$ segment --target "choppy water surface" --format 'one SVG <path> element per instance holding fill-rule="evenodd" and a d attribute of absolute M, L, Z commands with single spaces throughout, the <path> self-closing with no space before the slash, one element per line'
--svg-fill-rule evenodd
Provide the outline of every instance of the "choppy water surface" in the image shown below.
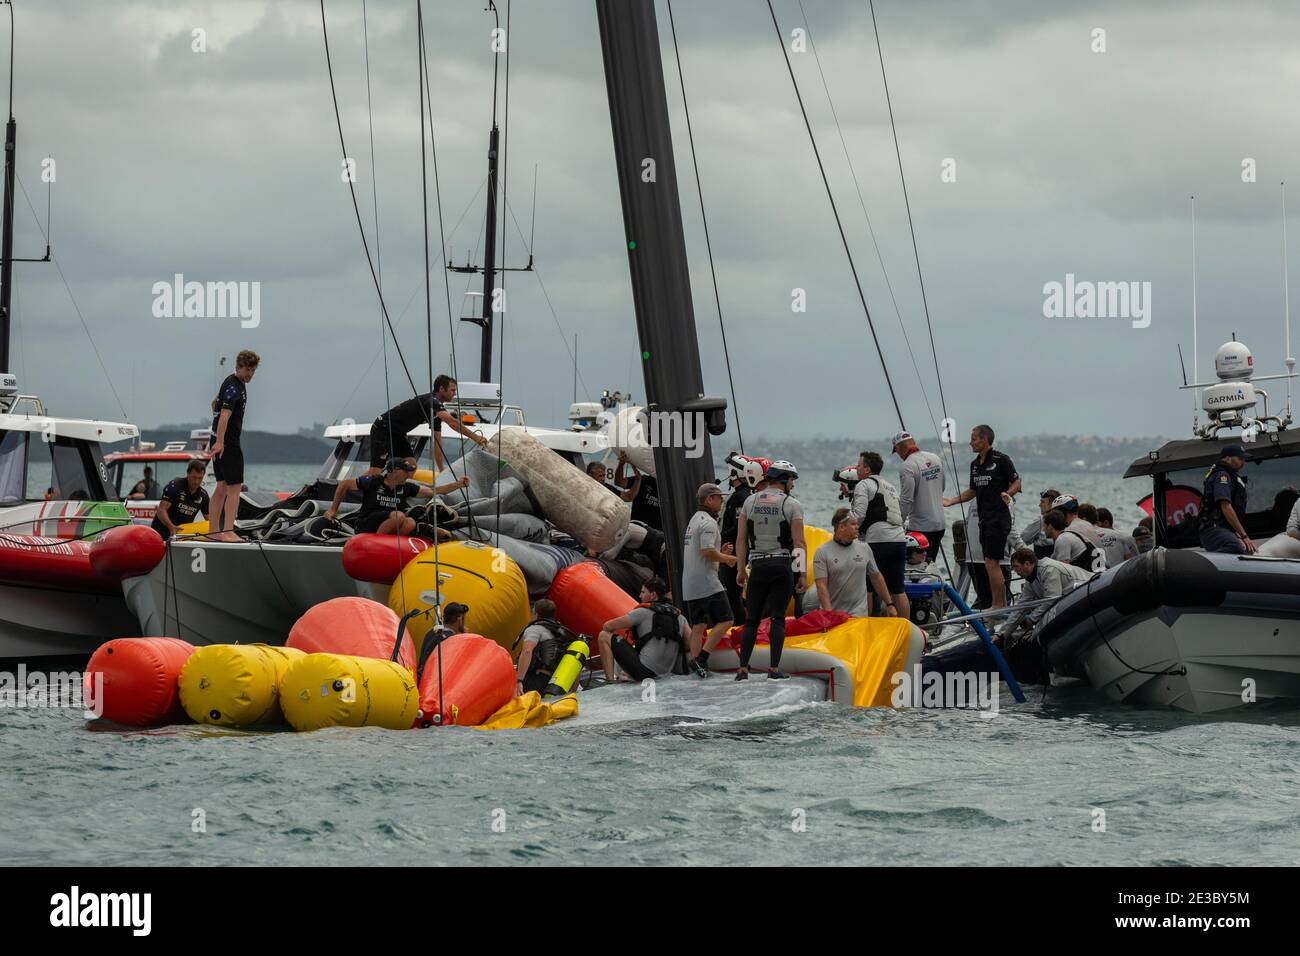
<path fill-rule="evenodd" d="M 1086 864 L 1293 864 L 1300 856 L 1300 713 L 1254 711 L 1248 719 L 1207 719 L 1110 707 L 1087 690 L 1059 687 L 1019 708 L 1004 694 L 1000 715 L 986 720 L 973 712 L 859 710 L 769 698 L 757 677 L 745 693 L 725 679 L 677 678 L 660 683 L 656 702 L 642 705 L 638 688 L 599 689 L 584 695 L 580 719 L 544 730 L 487 732 L 456 728 L 405 732 L 335 729 L 311 733 L 241 733 L 189 726 L 142 732 L 91 730 L 71 712 L 0 710 L 0 851 L 10 864 L 408 864 L 503 863 Z M 1096 832 L 1097 810 L 1105 810 L 1105 832 Z M 200 809 L 207 832 L 192 832 Z"/>

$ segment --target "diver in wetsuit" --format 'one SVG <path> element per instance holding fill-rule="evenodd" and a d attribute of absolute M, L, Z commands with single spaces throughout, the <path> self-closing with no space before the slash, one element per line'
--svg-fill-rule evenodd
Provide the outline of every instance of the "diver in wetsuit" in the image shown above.
<path fill-rule="evenodd" d="M 802 593 L 806 586 L 806 553 L 803 507 L 789 492 L 798 476 L 795 465 L 780 459 L 768 467 L 765 479 L 743 505 L 738 516 L 737 582 L 744 587 L 748 581 L 745 621 L 737 680 L 747 680 L 760 619 L 767 615 L 770 620 L 770 679 L 786 679 L 789 675 L 779 669 L 784 640 L 785 611 L 793 591 Z"/>

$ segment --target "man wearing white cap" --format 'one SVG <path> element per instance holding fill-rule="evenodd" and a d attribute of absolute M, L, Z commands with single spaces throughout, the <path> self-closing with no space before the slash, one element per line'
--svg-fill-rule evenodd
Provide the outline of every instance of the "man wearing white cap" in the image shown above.
<path fill-rule="evenodd" d="M 720 531 L 716 519 L 723 506 L 723 491 L 716 483 L 705 483 L 697 489 L 698 510 L 688 524 L 684 537 L 682 581 L 682 598 L 690 627 L 689 646 L 694 670 L 702 677 L 709 676 L 707 665 L 709 655 L 733 623 L 731 604 L 718 573 L 720 565 L 735 567 L 737 559 L 734 554 L 723 553 Z M 703 638 L 707 629 L 709 633 L 707 641 Z"/>
<path fill-rule="evenodd" d="M 936 560 L 945 531 L 944 502 L 945 477 L 942 460 L 934 454 L 920 450 L 910 433 L 901 430 L 894 435 L 891 442 L 894 452 L 902 461 L 899 473 L 899 503 L 905 530 L 923 532 L 929 543 L 926 552 L 928 562 Z"/>

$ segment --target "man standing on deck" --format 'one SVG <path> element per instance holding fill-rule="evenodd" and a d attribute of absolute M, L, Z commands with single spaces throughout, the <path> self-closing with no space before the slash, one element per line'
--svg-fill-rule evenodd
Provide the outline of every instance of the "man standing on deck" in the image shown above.
<path fill-rule="evenodd" d="M 1000 562 L 1012 529 L 1011 506 L 1015 497 L 1021 491 L 1021 481 L 1014 464 L 1008 456 L 992 448 L 996 433 L 986 424 L 979 424 L 971 432 L 970 446 L 976 457 L 971 461 L 969 486 L 956 497 L 944 500 L 944 506 L 948 507 L 974 499 L 977 503 L 979 535 L 991 592 L 992 608 L 1006 607 L 1005 583 Z"/>
<path fill-rule="evenodd" d="M 389 458 L 406 458 L 412 469 L 416 466 L 413 449 L 406 435 L 421 423 L 431 422 L 434 451 L 435 470 L 442 470 L 445 461 L 442 446 L 442 427 L 445 422 L 454 430 L 482 446 L 489 440 L 471 429 L 446 410 L 445 405 L 456 398 L 458 382 L 444 373 L 435 379 L 433 391 L 407 400 L 381 414 L 370 427 L 370 467 L 366 474 L 378 475 Z"/>
<path fill-rule="evenodd" d="M 878 453 L 865 451 L 860 454 L 857 470 L 859 480 L 853 491 L 851 511 L 860 528 L 859 533 L 870 546 L 880 573 L 884 578 L 900 616 L 910 617 L 910 606 L 905 589 L 906 541 L 898 490 L 880 475 L 885 464 Z"/>
<path fill-rule="evenodd" d="M 911 435 L 904 430 L 893 435 L 892 444 L 894 452 L 902 461 L 899 474 L 899 503 L 905 531 L 921 531 L 928 541 L 927 560 L 932 562 L 936 560 L 945 531 L 945 520 L 943 503 L 945 478 L 942 460 L 934 454 L 920 450 Z"/>
<path fill-rule="evenodd" d="M 689 647 L 692 665 L 698 676 L 709 677 L 707 663 L 710 655 L 734 621 L 730 605 L 718 572 L 722 565 L 736 566 L 736 557 L 720 550 L 720 534 L 716 518 L 722 507 L 722 489 L 715 483 L 705 483 L 697 491 L 698 510 L 688 524 L 685 535 L 682 569 L 682 600 L 690 628 Z M 703 637 L 708 629 L 708 638 Z"/>
<path fill-rule="evenodd" d="M 1245 531 L 1242 521 L 1247 512 L 1248 497 L 1247 478 L 1241 473 L 1250 457 L 1241 445 L 1233 444 L 1222 447 L 1219 461 L 1208 472 L 1204 481 L 1198 523 L 1200 543 L 1207 552 L 1234 554 L 1255 553 L 1257 548 Z"/>
<path fill-rule="evenodd" d="M 244 481 L 244 459 L 241 444 L 242 426 L 247 398 L 246 384 L 252 380 L 261 358 L 252 350 L 242 350 L 237 354 L 235 372 L 226 377 L 212 403 L 214 442 L 211 449 L 214 476 L 217 482 L 209 510 L 209 536 L 215 540 L 239 540 L 233 531 Z"/>
<path fill-rule="evenodd" d="M 859 618 L 869 613 L 868 582 L 885 609 L 885 616 L 896 616 L 898 612 L 883 577 L 880 573 L 870 546 L 858 536 L 859 526 L 848 508 L 839 508 L 831 519 L 834 532 L 831 541 L 817 548 L 813 563 L 815 584 L 821 610 L 840 611 Z"/>
<path fill-rule="evenodd" d="M 765 460 L 733 453 L 727 457 L 729 484 L 732 490 L 723 508 L 721 522 L 721 551 L 729 556 L 737 553 L 737 516 L 745 501 L 763 478 L 766 468 Z M 741 587 L 736 582 L 736 564 L 720 565 L 718 573 L 731 605 L 733 620 L 744 620 L 745 610 Z"/>

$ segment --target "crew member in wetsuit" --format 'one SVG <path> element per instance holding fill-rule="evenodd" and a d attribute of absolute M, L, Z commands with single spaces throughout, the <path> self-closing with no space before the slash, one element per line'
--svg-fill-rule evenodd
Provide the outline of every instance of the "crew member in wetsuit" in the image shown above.
<path fill-rule="evenodd" d="M 1222 448 L 1219 461 L 1210 469 L 1204 480 L 1198 522 L 1198 532 L 1201 545 L 1207 552 L 1234 554 L 1255 553 L 1257 548 L 1245 530 L 1242 521 L 1247 512 L 1248 499 L 1247 476 L 1240 474 L 1251 457 L 1240 444 L 1232 444 Z"/>
<path fill-rule="evenodd" d="M 332 520 L 337 518 L 339 506 L 349 492 L 355 489 L 363 496 L 355 525 L 357 533 L 385 533 L 411 535 L 416 529 L 416 521 L 406 514 L 410 498 L 425 499 L 468 485 L 468 475 L 443 487 L 431 488 L 409 480 L 412 468 L 405 458 L 391 458 L 385 466 L 381 475 L 366 474 L 354 479 L 345 479 L 338 484 L 333 501 L 324 516 Z"/>
<path fill-rule="evenodd" d="M 443 608 L 442 617 L 443 623 L 434 627 L 427 632 L 421 644 L 416 671 L 416 681 L 419 682 L 425 666 L 433 651 L 440 643 L 450 637 L 467 631 L 465 620 L 470 606 L 457 602 L 450 602 Z"/>
<path fill-rule="evenodd" d="M 200 516 L 207 517 L 211 502 L 208 494 L 201 486 L 207 463 L 199 459 L 193 459 L 188 463 L 185 477 L 172 479 L 163 490 L 151 526 L 165 541 L 177 532 L 178 526 L 197 520 Z"/>
<path fill-rule="evenodd" d="M 454 430 L 482 446 L 489 440 L 462 423 L 444 408 L 446 404 L 454 399 L 457 393 L 457 381 L 443 373 L 435 378 L 433 392 L 411 398 L 381 414 L 372 425 L 370 431 L 370 467 L 367 474 L 378 475 L 387 460 L 393 457 L 407 459 L 413 470 L 416 464 L 413 449 L 406 435 L 421 423 L 432 422 L 435 462 L 435 469 L 442 470 L 445 461 L 442 446 L 442 427 L 445 422 Z"/>
<path fill-rule="evenodd" d="M 742 586 L 748 585 L 746 597 L 746 614 L 737 680 L 747 680 L 760 619 L 766 615 L 770 620 L 770 679 L 789 678 L 779 667 L 783 647 L 786 608 L 794 591 L 802 594 L 806 587 L 805 569 L 807 557 L 802 506 L 789 492 L 798 475 L 795 465 L 779 459 L 768 466 L 765 479 L 743 505 L 738 516 L 737 582 Z"/>
<path fill-rule="evenodd" d="M 971 432 L 970 446 L 976 457 L 971 461 L 969 486 L 956 497 L 944 499 L 944 506 L 949 507 L 974 499 L 977 503 L 979 539 L 984 555 L 984 564 L 989 580 L 992 608 L 1006 607 L 1006 584 L 1000 563 L 1012 529 L 1011 505 L 1021 489 L 1021 482 L 1013 461 L 1005 454 L 992 448 L 996 433 L 986 424 L 979 424 Z"/>
<path fill-rule="evenodd" d="M 217 483 L 208 514 L 210 518 L 210 537 L 217 540 L 239 540 L 233 531 L 244 481 L 244 457 L 240 442 L 247 398 L 247 387 L 260 363 L 260 357 L 252 350 L 242 350 L 237 354 L 235 372 L 225 378 L 212 403 L 214 441 L 211 447 L 213 470 Z"/>
<path fill-rule="evenodd" d="M 556 606 L 552 600 L 541 598 L 534 605 L 534 619 L 520 634 L 522 645 L 517 662 L 515 696 L 534 691 L 543 692 L 549 684 L 554 670 L 558 666 L 570 644 L 577 639 L 575 634 L 555 620 Z"/>
<path fill-rule="evenodd" d="M 733 453 L 727 457 L 729 486 L 731 490 L 722 511 L 720 521 L 722 554 L 736 555 L 737 531 L 737 516 L 745 501 L 764 476 L 766 464 L 763 460 Z M 718 576 L 723 585 L 732 609 L 733 620 L 743 621 L 745 617 L 745 607 L 741 588 L 736 582 L 737 568 L 735 564 L 719 566 Z"/>
<path fill-rule="evenodd" d="M 675 673 L 686 673 L 690 629 L 686 619 L 675 606 L 667 601 L 668 586 L 662 579 L 655 577 L 647 580 L 640 590 L 641 604 L 624 615 L 605 622 L 597 636 L 597 640 L 602 667 L 607 681 L 615 681 L 615 664 L 637 682 Z M 614 632 L 632 631 L 633 643 Z"/>

